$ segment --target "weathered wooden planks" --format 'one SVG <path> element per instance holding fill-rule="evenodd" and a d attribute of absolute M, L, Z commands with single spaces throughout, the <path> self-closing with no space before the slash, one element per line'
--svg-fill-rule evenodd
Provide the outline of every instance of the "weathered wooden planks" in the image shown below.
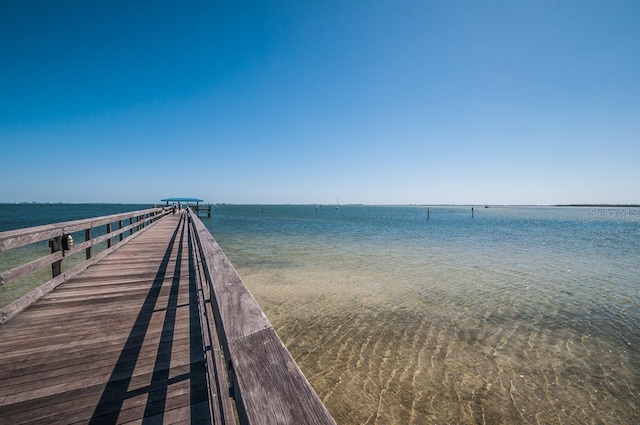
<path fill-rule="evenodd" d="M 237 423 L 237 413 L 230 397 L 230 381 L 221 341 L 216 326 L 212 303 L 211 288 L 206 278 L 206 274 L 203 267 L 197 267 L 196 280 L 198 290 L 197 299 L 200 310 L 200 319 L 203 332 L 203 341 L 205 349 L 205 359 L 207 366 L 207 371 L 209 398 L 214 424 L 229 423 Z M 195 226 L 191 225 L 189 235 L 193 248 L 193 255 L 190 259 L 199 265 L 203 263 L 200 249 L 197 249 L 197 238 Z"/>
<path fill-rule="evenodd" d="M 335 423 L 332 418 L 272 327 L 233 342 L 230 345 L 237 383 L 239 387 L 243 405 L 250 423 L 267 425 L 286 424 L 310 424 L 318 425 Z"/>
<path fill-rule="evenodd" d="M 0 423 L 125 423 L 137 421 L 210 423 L 210 415 L 200 322 L 197 303 L 191 303 L 196 290 L 186 228 L 177 216 L 169 216 L 152 226 L 151 231 L 142 234 L 132 243 L 111 253 L 108 258 L 89 267 L 84 273 L 64 283 L 0 328 Z"/>
<path fill-rule="evenodd" d="M 82 273 L 64 282 L 0 328 L 0 423 L 93 423 L 210 423 L 267 425 L 274 424 L 335 424 L 333 420 L 276 333 L 269 321 L 209 232 L 194 213 L 163 218 L 126 246 L 118 243 L 95 256 L 84 268 Z"/>
<path fill-rule="evenodd" d="M 214 239 L 198 218 L 191 214 L 202 252 L 204 270 L 211 286 L 213 308 L 216 316 L 216 325 L 225 349 L 225 354 L 231 363 L 230 371 L 238 412 L 242 423 L 260 425 L 283 424 L 335 424 L 333 419 L 280 339 L 262 310 Z"/>
<path fill-rule="evenodd" d="M 91 265 L 99 261 L 121 246 L 136 237 L 152 223 L 170 212 L 160 208 L 151 209 L 82 220 L 78 220 L 4 232 L 0 232 L 0 252 L 52 238 L 59 238 L 65 234 L 81 230 L 85 231 L 86 241 L 77 244 L 64 251 L 60 250 L 9 270 L 4 270 L 0 276 L 0 284 L 4 285 L 31 272 L 50 264 L 56 265 L 53 278 L 11 303 L 3 307 L 0 313 L 0 325 L 65 281 L 82 272 Z M 60 274 L 63 257 L 72 255 L 83 250 L 86 252 L 86 261 Z M 106 224 L 106 234 L 91 239 L 92 229 Z M 96 256 L 92 255 L 92 247 L 107 240 L 107 248 Z M 111 232 L 111 223 L 118 222 L 118 229 Z M 126 218 L 131 223 L 123 228 L 122 223 Z M 118 236 L 118 241 L 114 246 L 111 240 Z M 131 234 L 126 238 L 122 237 L 127 230 Z"/>

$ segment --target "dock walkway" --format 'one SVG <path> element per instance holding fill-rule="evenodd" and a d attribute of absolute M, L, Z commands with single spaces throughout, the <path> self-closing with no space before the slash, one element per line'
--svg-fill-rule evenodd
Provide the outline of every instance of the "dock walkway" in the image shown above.
<path fill-rule="evenodd" d="M 207 317 L 206 310 L 228 310 L 246 304 L 215 306 L 229 297 L 213 294 L 207 299 L 207 291 L 202 290 L 202 278 L 211 274 L 224 274 L 219 265 L 206 265 L 207 248 L 202 249 L 200 237 L 190 225 L 188 213 L 164 216 L 142 233 L 78 275 L 66 281 L 0 327 L 0 423 L 92 424 L 139 423 L 147 424 L 214 423 L 266 424 L 271 423 L 334 423 L 301 373 L 281 390 L 266 386 L 271 381 L 288 381 L 277 376 L 278 371 L 299 370 L 273 330 L 265 325 L 235 341 L 231 330 L 238 325 L 221 323 L 230 313 L 215 311 Z M 288 400 L 293 393 L 306 395 L 311 394 L 304 407 Z M 275 347 L 276 356 L 268 349 L 269 343 Z M 223 334 L 216 343 L 217 333 Z"/>
<path fill-rule="evenodd" d="M 199 320 L 194 270 L 190 260 L 184 216 L 167 216 L 148 231 L 47 295 L 0 328 L 0 423 L 8 424 L 42 420 L 47 423 L 127 423 L 140 421 L 152 423 L 210 422 L 202 345 L 202 333 Z"/>

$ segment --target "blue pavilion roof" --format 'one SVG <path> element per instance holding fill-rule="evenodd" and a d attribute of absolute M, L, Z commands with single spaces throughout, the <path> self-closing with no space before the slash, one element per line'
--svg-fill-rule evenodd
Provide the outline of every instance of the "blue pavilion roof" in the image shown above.
<path fill-rule="evenodd" d="M 203 202 L 203 200 L 202 199 L 192 198 L 164 198 L 166 199 L 161 199 L 161 202 L 186 202 L 184 203 L 193 202 Z"/>

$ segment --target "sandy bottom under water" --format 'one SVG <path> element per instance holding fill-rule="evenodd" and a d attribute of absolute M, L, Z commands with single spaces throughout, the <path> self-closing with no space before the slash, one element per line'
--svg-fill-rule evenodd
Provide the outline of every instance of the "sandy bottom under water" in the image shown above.
<path fill-rule="evenodd" d="M 467 267 L 446 270 L 430 267 L 391 266 L 375 258 L 343 259 L 336 258 L 331 267 L 239 267 L 238 271 L 274 325 L 278 333 L 323 401 L 339 424 L 634 424 L 639 419 L 640 381 L 638 345 L 639 326 L 628 322 L 625 312 L 596 310 L 593 305 L 576 305 L 572 292 L 534 286 L 535 276 L 521 276 L 521 270 L 486 271 Z M 612 314 L 621 315 L 622 331 L 599 329 Z M 566 287 L 585 278 L 568 276 L 561 286 Z M 502 278 L 503 286 L 496 285 Z"/>

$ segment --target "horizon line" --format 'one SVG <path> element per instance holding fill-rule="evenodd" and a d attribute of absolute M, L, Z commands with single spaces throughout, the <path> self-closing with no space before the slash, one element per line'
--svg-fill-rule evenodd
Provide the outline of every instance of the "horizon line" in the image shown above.
<path fill-rule="evenodd" d="M 404 203 L 400 204 L 382 203 L 348 203 L 339 205 L 343 206 L 411 206 L 426 207 L 437 206 L 470 207 L 557 207 L 628 207 L 640 208 L 640 204 L 636 203 L 577 203 L 555 204 L 533 203 L 504 204 L 500 203 L 493 204 L 483 203 Z M 0 201 L 0 204 L 7 205 L 57 205 L 61 204 L 66 205 L 84 205 L 88 204 L 107 205 L 155 205 L 164 201 L 154 202 L 92 202 L 82 201 L 74 202 L 52 201 Z M 332 206 L 336 204 L 328 203 L 264 203 L 252 202 L 248 203 L 224 202 L 202 202 L 214 205 L 232 205 L 245 206 L 265 205 L 278 206 L 282 205 L 295 206 L 321 206 L 325 205 Z"/>

